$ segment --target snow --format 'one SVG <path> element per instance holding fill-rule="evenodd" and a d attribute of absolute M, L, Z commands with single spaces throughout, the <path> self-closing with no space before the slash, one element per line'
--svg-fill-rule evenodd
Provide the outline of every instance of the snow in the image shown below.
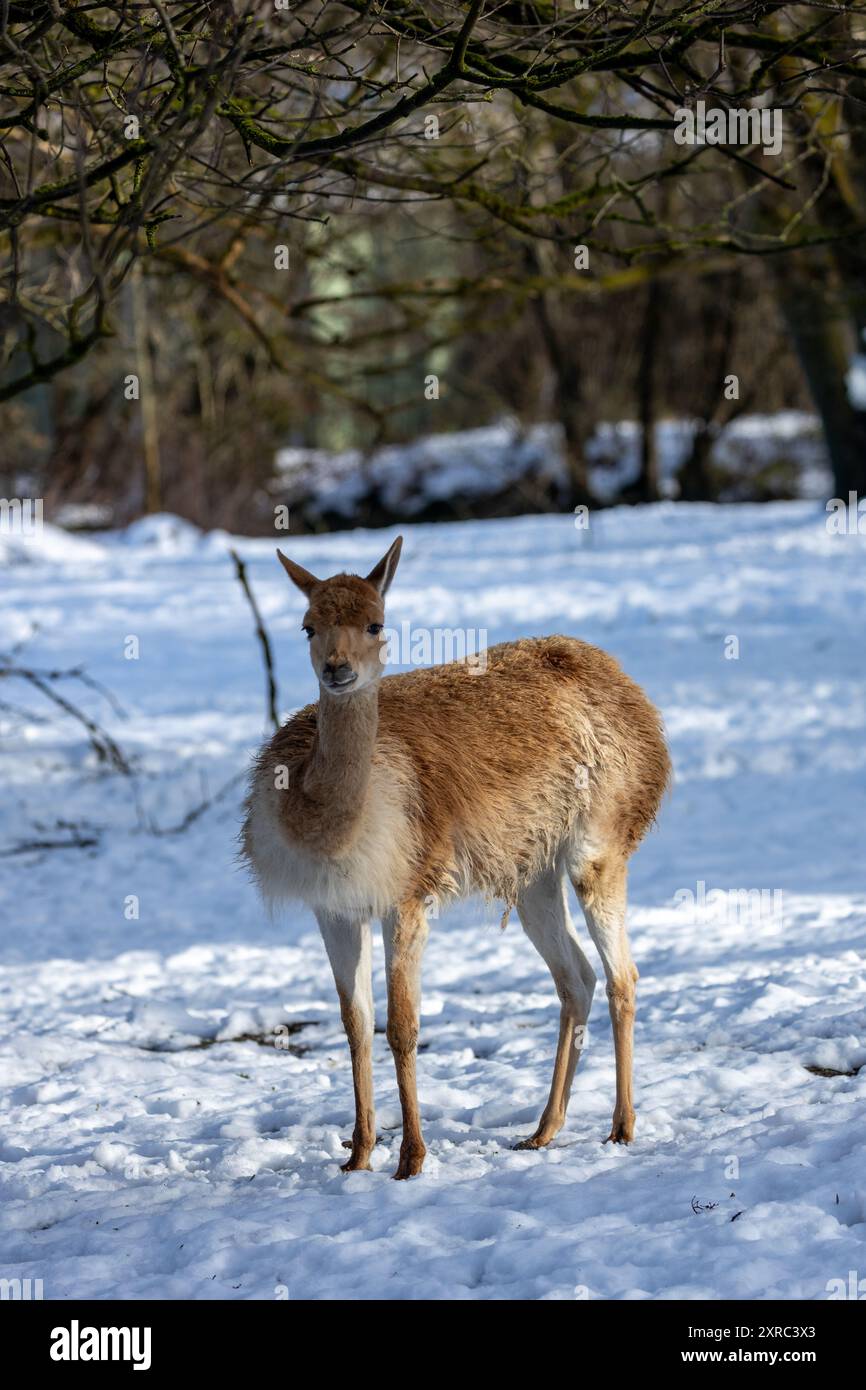
<path fill-rule="evenodd" d="M 866 410 L 866 356 L 859 352 L 852 358 L 850 366 L 846 376 L 846 386 L 849 402 L 854 409 L 859 411 Z"/>
<path fill-rule="evenodd" d="M 565 474 L 559 433 L 555 427 L 541 424 L 524 430 L 515 419 L 471 430 L 425 436 L 409 444 L 386 446 L 368 455 L 354 448 L 335 455 L 319 449 L 288 448 L 278 451 L 275 483 L 280 500 L 302 501 L 319 515 L 331 512 L 350 519 L 362 499 L 374 490 L 388 511 L 413 517 L 431 503 L 457 496 L 471 501 L 515 486 L 530 475 L 537 490 L 563 485 Z"/>
<path fill-rule="evenodd" d="M 41 669 L 83 665 L 121 701 L 123 716 L 97 691 L 70 680 L 62 690 L 109 729 L 136 768 L 133 779 L 100 768 L 82 729 L 20 680 L 0 680 L 0 920 L 0 1076 L 0 1278 L 43 1279 L 45 1298 L 822 1299 L 866 1259 L 863 1099 L 866 1092 L 866 859 L 866 689 L 863 672 L 866 537 L 829 535 L 820 502 L 756 506 L 660 506 L 595 513 L 583 532 L 566 515 L 409 528 L 389 607 L 392 623 L 485 629 L 490 644 L 522 633 L 573 632 L 612 651 L 664 711 L 677 779 L 655 830 L 632 862 L 630 924 L 640 978 L 636 1032 L 636 1142 L 628 1149 L 605 1145 L 614 1099 L 613 1052 L 603 989 L 598 990 L 566 1127 L 547 1151 L 515 1152 L 510 1146 L 534 1128 L 549 1085 L 558 1016 L 551 979 L 515 921 L 499 931 L 500 905 L 469 901 L 434 922 L 425 965 L 419 1086 L 429 1157 L 422 1177 L 394 1184 L 400 1117 L 390 1056 L 381 1030 L 373 1046 L 380 1135 L 370 1174 L 338 1171 L 352 1123 L 351 1075 L 332 980 L 311 916 L 297 908 L 270 922 L 234 861 L 243 770 L 263 731 L 264 682 L 250 616 L 226 552 L 231 538 L 163 517 L 87 540 L 46 527 L 0 552 L 5 608 L 0 648 Z M 300 626 L 301 602 L 275 561 L 273 541 L 236 540 L 275 643 L 282 705 L 287 712 L 315 694 Z M 356 532 L 276 541 L 314 572 L 371 568 L 394 533 Z M 9 855 L 25 839 L 67 840 L 74 828 L 97 845 Z M 385 1024 L 382 951 L 374 962 L 378 1028 Z M 186 813 L 220 790 L 223 794 L 183 829 Z"/>
<path fill-rule="evenodd" d="M 356 448 L 335 454 L 320 449 L 286 448 L 278 452 L 271 490 L 275 504 L 290 505 L 314 530 L 316 519 L 330 515 L 351 523 L 364 503 L 374 502 L 388 515 L 416 517 L 440 503 L 458 497 L 468 506 L 512 493 L 518 497 L 542 498 L 568 495 L 563 430 L 547 423 L 523 428 L 516 419 L 507 419 L 476 429 L 426 435 L 409 444 L 385 446 L 366 455 Z M 733 495 L 722 500 L 740 501 L 754 496 L 756 476 L 775 464 L 799 496 L 816 499 L 826 495 L 830 480 L 826 452 L 816 417 L 790 409 L 769 415 L 745 414 L 732 420 L 718 435 L 712 457 L 723 468 L 730 468 L 737 482 L 723 485 Z M 595 496 L 608 503 L 639 477 L 641 428 L 634 420 L 600 424 L 586 445 L 589 480 Z M 665 418 L 657 423 L 660 487 L 667 497 L 679 493 L 675 475 L 687 457 L 698 421 Z"/>

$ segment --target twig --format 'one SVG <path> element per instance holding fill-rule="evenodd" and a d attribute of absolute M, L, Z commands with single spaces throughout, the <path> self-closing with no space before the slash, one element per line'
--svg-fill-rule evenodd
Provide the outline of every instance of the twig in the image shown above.
<path fill-rule="evenodd" d="M 17 656 L 30 641 L 38 634 L 41 629 L 41 625 L 37 622 L 32 622 L 30 630 L 12 646 L 7 657 L 2 659 L 6 662 Z"/>
<path fill-rule="evenodd" d="M 38 724 L 45 724 L 49 722 L 46 716 L 37 715 L 25 708 L 14 705 L 0 699 L 0 712 L 10 715 L 16 716 L 20 719 Z"/>
<path fill-rule="evenodd" d="M 261 645 L 266 675 L 266 708 L 275 732 L 280 728 L 277 710 L 277 692 L 271 646 L 259 609 L 249 584 L 245 564 L 234 549 L 230 548 L 229 552 L 234 562 L 238 579 L 248 600 L 254 619 L 257 635 Z"/>
<path fill-rule="evenodd" d="M 0 669 L 0 678 L 18 677 L 28 682 L 62 710 L 83 725 L 89 736 L 90 742 L 99 761 L 109 763 L 118 771 L 127 776 L 131 776 L 132 770 L 126 758 L 113 738 L 85 713 L 63 696 L 56 692 L 48 682 L 53 676 L 52 672 L 44 676 L 36 671 L 27 668 L 4 664 Z"/>
<path fill-rule="evenodd" d="M 26 668 L 45 681 L 76 680 L 98 693 L 111 707 L 119 718 L 125 719 L 128 715 L 113 692 L 96 679 L 88 674 L 82 666 L 78 665 L 67 669 L 59 669 L 32 667 Z M 21 670 L 11 666 L 11 659 L 22 645 L 18 643 L 18 647 L 11 649 L 8 655 L 0 655 L 0 675 L 5 670 Z"/>
<path fill-rule="evenodd" d="M 186 813 L 180 822 L 173 826 L 161 828 L 151 822 L 147 828 L 150 833 L 156 836 L 169 836 L 182 833 L 194 823 L 209 809 L 223 799 L 232 788 L 247 777 L 247 772 L 244 770 L 235 774 L 211 797 L 205 799 Z"/>
<path fill-rule="evenodd" d="M 10 857 L 29 853 L 60 849 L 80 849 L 97 847 L 99 843 L 98 837 L 92 836 L 77 836 L 64 840 L 40 840 L 24 841 L 7 849 L 0 850 L 0 857 Z"/>

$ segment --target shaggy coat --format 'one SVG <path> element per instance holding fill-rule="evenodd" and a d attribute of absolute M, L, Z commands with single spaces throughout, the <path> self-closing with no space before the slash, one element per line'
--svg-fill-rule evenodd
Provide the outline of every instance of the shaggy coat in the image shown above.
<path fill-rule="evenodd" d="M 294 715 L 261 750 L 255 768 L 245 838 L 248 857 L 265 898 L 303 898 L 312 906 L 350 910 L 378 917 L 407 897 L 442 899 L 477 892 L 515 904 L 522 888 L 554 861 L 561 846 L 574 866 L 592 843 L 630 857 L 653 821 L 668 778 L 669 765 L 658 714 L 642 692 L 607 653 L 574 638 L 555 636 L 500 644 L 488 650 L 484 671 L 461 662 L 385 677 L 379 686 L 376 728 L 364 794 L 349 816 L 335 817 L 328 804 L 307 796 L 303 780 L 317 749 L 319 705 L 311 704 Z M 279 851 L 277 863 L 256 855 L 254 833 L 259 806 L 271 824 Z M 313 874 L 297 872 L 296 859 L 311 855 Z M 360 852 L 369 866 L 350 871 Z"/>
<path fill-rule="evenodd" d="M 371 917 L 383 919 L 389 975 L 389 1035 L 398 1068 L 405 1127 L 398 1177 L 419 1172 L 424 1152 L 414 1095 L 414 1060 L 421 953 L 426 932 L 425 907 L 477 891 L 513 907 L 551 969 L 562 1006 L 560 1040 L 550 1101 L 529 1147 L 547 1143 L 561 1125 L 595 980 L 568 916 L 564 878 L 573 882 L 606 970 L 617 1057 L 617 1102 L 611 1139 L 631 1139 L 631 1044 L 635 975 L 625 931 L 625 865 L 655 817 L 671 771 L 659 714 L 610 655 L 568 635 L 522 640 L 490 648 L 481 667 L 460 662 L 381 678 L 383 599 L 399 556 L 399 541 L 366 579 L 346 574 L 322 582 L 281 556 L 284 567 L 309 600 L 305 621 L 322 698 L 293 715 L 260 752 L 252 774 L 242 849 L 266 901 L 301 898 L 316 912 L 334 968 L 355 1069 L 356 1125 L 348 1167 L 366 1167 L 374 1137 L 371 1084 L 365 1057 L 373 1024 L 366 971 Z"/>

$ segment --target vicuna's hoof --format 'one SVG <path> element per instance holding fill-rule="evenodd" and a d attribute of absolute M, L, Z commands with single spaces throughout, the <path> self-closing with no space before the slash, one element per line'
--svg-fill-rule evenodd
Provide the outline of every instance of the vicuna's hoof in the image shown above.
<path fill-rule="evenodd" d="M 537 1133 L 524 1140 L 520 1141 L 512 1146 L 514 1151 L 529 1150 L 536 1150 L 547 1146 L 551 1141 L 554 1136 L 552 1135 L 545 1137 L 542 1133 Z"/>
<path fill-rule="evenodd" d="M 355 1135 L 352 1139 L 342 1141 L 342 1146 L 351 1150 L 351 1156 L 341 1167 L 341 1171 L 348 1172 L 360 1170 L 370 1170 L 369 1156 L 376 1139 L 371 1139 L 365 1135 Z"/>
<path fill-rule="evenodd" d="M 349 1172 L 363 1170 L 370 1171 L 370 1165 L 368 1156 L 361 1154 L 353 1154 L 344 1164 L 340 1165 L 342 1172 Z"/>
<path fill-rule="evenodd" d="M 628 1116 L 622 1117 L 614 1116 L 611 1132 L 605 1142 L 619 1143 L 630 1144 L 634 1138 L 635 1120 L 634 1113 Z"/>
<path fill-rule="evenodd" d="M 426 1153 L 426 1148 L 401 1148 L 398 1166 L 393 1176 L 395 1180 L 403 1180 L 416 1176 L 421 1173 Z"/>

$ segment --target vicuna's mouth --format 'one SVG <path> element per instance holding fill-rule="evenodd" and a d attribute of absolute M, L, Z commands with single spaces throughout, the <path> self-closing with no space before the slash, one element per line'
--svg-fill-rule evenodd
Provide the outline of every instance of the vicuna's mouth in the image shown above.
<path fill-rule="evenodd" d="M 329 691 L 342 691 L 347 689 L 354 685 L 358 678 L 357 673 L 353 672 L 347 675 L 339 678 L 327 675 L 322 676 L 322 682 Z"/>

